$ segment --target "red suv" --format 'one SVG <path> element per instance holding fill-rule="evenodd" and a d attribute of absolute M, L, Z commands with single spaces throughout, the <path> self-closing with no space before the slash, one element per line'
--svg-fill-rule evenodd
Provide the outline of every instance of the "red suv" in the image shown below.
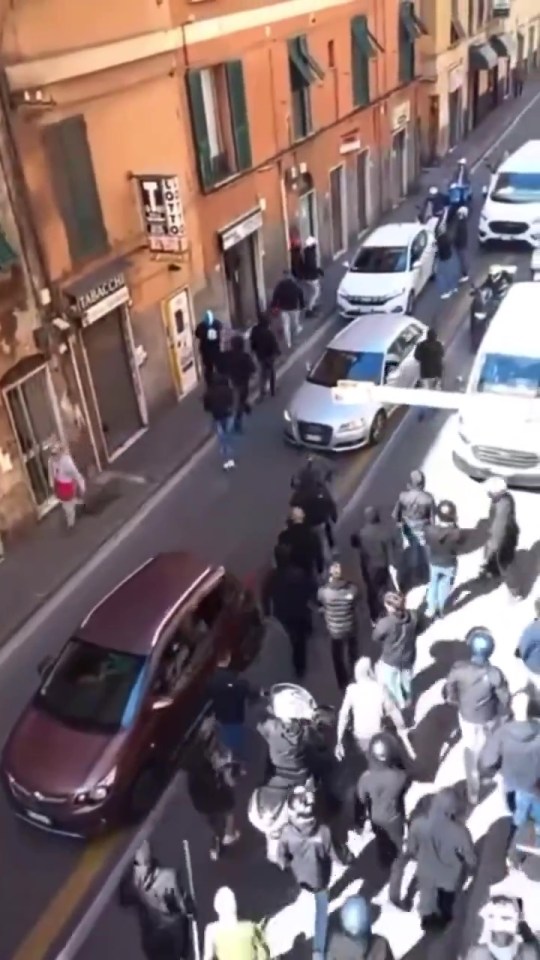
<path fill-rule="evenodd" d="M 56 659 L 41 664 L 42 684 L 10 734 L 2 756 L 2 773 L 8 796 L 18 816 L 41 829 L 74 836 L 91 836 L 123 821 L 143 816 L 154 803 L 186 740 L 207 708 L 206 685 L 221 654 L 231 653 L 231 665 L 241 671 L 259 652 L 263 635 L 263 622 L 253 594 L 222 567 L 211 567 L 188 553 L 171 553 L 153 558 L 116 587 L 89 615 L 74 636 L 69 639 Z"/>

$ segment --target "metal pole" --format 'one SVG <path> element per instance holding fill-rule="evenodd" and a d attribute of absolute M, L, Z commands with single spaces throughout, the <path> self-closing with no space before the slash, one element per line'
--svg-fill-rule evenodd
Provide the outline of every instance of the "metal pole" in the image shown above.
<path fill-rule="evenodd" d="M 183 841 L 183 847 L 186 871 L 188 889 L 194 904 L 196 904 L 195 890 L 189 841 L 185 839 Z M 191 918 L 194 960 L 201 960 L 201 952 L 199 934 L 198 917 L 194 916 Z"/>

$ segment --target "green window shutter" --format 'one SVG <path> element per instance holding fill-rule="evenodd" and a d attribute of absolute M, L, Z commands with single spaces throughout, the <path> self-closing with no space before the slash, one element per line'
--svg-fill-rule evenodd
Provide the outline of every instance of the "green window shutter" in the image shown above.
<path fill-rule="evenodd" d="M 226 66 L 227 83 L 236 159 L 238 170 L 245 170 L 252 167 L 252 158 L 249 129 L 242 61 L 237 60 L 228 62 Z"/>
<path fill-rule="evenodd" d="M 291 88 L 294 92 L 311 85 L 312 80 L 312 75 L 308 65 L 302 55 L 300 47 L 300 38 L 296 37 L 288 41 L 288 51 Z"/>
<path fill-rule="evenodd" d="M 307 41 L 307 37 L 305 35 L 301 35 L 297 38 L 298 50 L 303 60 L 307 65 L 313 77 L 321 81 L 324 80 L 325 72 L 315 58 L 310 54 Z"/>
<path fill-rule="evenodd" d="M 76 262 L 106 253 L 109 247 L 87 133 L 86 121 L 81 114 L 44 127 L 43 138 L 56 197 L 63 221 L 71 257 Z"/>
<path fill-rule="evenodd" d="M 204 104 L 200 71 L 196 70 L 191 70 L 187 72 L 186 78 L 192 128 L 194 144 L 200 181 L 203 188 L 211 186 L 214 179 L 212 172 L 209 141 Z"/>
<path fill-rule="evenodd" d="M 353 103 L 355 107 L 362 107 L 368 105 L 370 101 L 369 76 L 369 58 L 376 55 L 375 49 L 372 45 L 368 34 L 366 17 L 362 16 L 351 19 L 351 70 Z"/>

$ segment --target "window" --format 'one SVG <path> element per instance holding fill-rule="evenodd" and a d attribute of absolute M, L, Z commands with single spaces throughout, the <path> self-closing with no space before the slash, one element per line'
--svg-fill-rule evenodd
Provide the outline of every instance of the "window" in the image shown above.
<path fill-rule="evenodd" d="M 36 696 L 36 705 L 63 723 L 76 729 L 106 733 L 114 733 L 129 726 L 141 701 L 146 679 L 146 657 L 113 650 L 75 638 L 70 640 L 63 650 L 51 673 Z"/>
<path fill-rule="evenodd" d="M 354 380 L 360 382 L 380 383 L 384 359 L 382 354 L 372 352 L 348 351 L 328 348 L 316 364 L 307 379 L 308 382 L 318 386 L 333 388 L 337 386 L 340 380 Z"/>
<path fill-rule="evenodd" d="M 478 378 L 477 388 L 478 392 L 490 393 L 537 398 L 540 394 L 540 361 L 533 357 L 523 357 L 500 354 L 486 354 Z"/>
<path fill-rule="evenodd" d="M 422 21 L 415 13 L 414 4 L 411 0 L 401 0 L 399 7 L 398 42 L 399 79 L 401 83 L 411 82 L 415 76 L 415 44 L 417 39 L 428 32 Z"/>
<path fill-rule="evenodd" d="M 475 10 L 474 5 L 475 0 L 468 0 L 468 35 L 471 36 L 474 34 L 474 14 Z"/>
<path fill-rule="evenodd" d="M 529 203 L 540 202 L 540 173 L 516 173 L 508 172 L 499 174 L 496 181 L 494 188 L 491 194 L 491 199 L 501 202 L 512 204 Z"/>
<path fill-rule="evenodd" d="M 450 28 L 450 45 L 455 44 L 466 38 L 466 32 L 461 22 L 459 14 L 458 0 L 452 0 L 451 5 Z"/>
<path fill-rule="evenodd" d="M 203 189 L 211 187 L 225 179 L 252 166 L 251 147 L 242 61 L 231 61 L 226 63 L 199 70 L 188 71 L 187 80 L 193 135 L 198 164 L 199 176 Z"/>
<path fill-rule="evenodd" d="M 291 39 L 288 43 L 290 87 L 291 91 L 292 121 L 292 138 L 296 140 L 304 138 L 312 132 L 313 126 L 312 120 L 310 86 L 317 79 L 322 80 L 324 76 L 324 71 L 309 52 L 305 34 Z"/>
<path fill-rule="evenodd" d="M 415 237 L 411 246 L 411 267 L 418 262 L 422 256 L 427 246 L 427 236 L 424 230 Z"/>
<path fill-rule="evenodd" d="M 486 19 L 486 4 L 485 0 L 477 0 L 477 30 L 481 29 Z"/>
<path fill-rule="evenodd" d="M 377 51 L 383 51 L 381 46 L 369 30 L 366 16 L 357 16 L 351 19 L 351 69 L 353 104 L 358 108 L 370 103 L 369 60 L 377 56 Z"/>
<path fill-rule="evenodd" d="M 71 258 L 75 263 L 106 253 L 109 247 L 87 133 L 86 121 L 81 114 L 56 123 L 50 124 L 43 129 L 43 140 L 55 193 L 65 230 Z"/>
<path fill-rule="evenodd" d="M 350 272 L 370 274 L 379 273 L 384 274 L 405 272 L 408 267 L 408 247 L 373 247 L 364 247 L 360 249 L 350 267 Z"/>

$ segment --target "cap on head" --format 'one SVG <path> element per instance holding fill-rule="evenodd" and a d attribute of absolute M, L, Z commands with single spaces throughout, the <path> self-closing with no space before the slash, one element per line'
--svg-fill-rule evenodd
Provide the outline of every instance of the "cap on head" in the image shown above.
<path fill-rule="evenodd" d="M 469 212 L 467 207 L 463 206 L 462 206 L 458 208 L 457 213 L 458 218 L 463 219 L 467 218 Z"/>
<path fill-rule="evenodd" d="M 484 489 L 487 495 L 492 498 L 498 496 L 499 496 L 507 490 L 507 484 L 503 477 L 494 476 L 487 479 L 484 483 Z"/>
<path fill-rule="evenodd" d="M 340 918 L 343 929 L 349 934 L 354 937 L 359 937 L 368 935 L 371 931 L 371 919 L 369 906 L 366 900 L 360 896 L 354 896 L 347 899 L 342 906 L 340 910 Z"/>
<path fill-rule="evenodd" d="M 437 507 L 437 516 L 440 521 L 444 523 L 455 523 L 457 515 L 456 505 L 451 500 L 442 500 Z"/>
<path fill-rule="evenodd" d="M 488 661 L 496 647 L 492 633 L 485 626 L 475 626 L 468 631 L 465 639 L 470 651 L 471 659 L 477 662 L 484 663 Z"/>
<path fill-rule="evenodd" d="M 409 486 L 413 489 L 424 489 L 425 485 L 425 477 L 424 473 L 420 470 L 413 470 L 410 475 Z"/>
<path fill-rule="evenodd" d="M 237 915 L 237 904 L 235 895 L 231 888 L 224 886 L 217 890 L 214 900 L 214 910 L 220 918 L 227 919 L 234 919 Z"/>
<path fill-rule="evenodd" d="M 431 186 L 429 189 L 429 194 L 430 196 L 434 196 L 438 194 L 439 193 L 439 189 L 435 186 Z"/>

